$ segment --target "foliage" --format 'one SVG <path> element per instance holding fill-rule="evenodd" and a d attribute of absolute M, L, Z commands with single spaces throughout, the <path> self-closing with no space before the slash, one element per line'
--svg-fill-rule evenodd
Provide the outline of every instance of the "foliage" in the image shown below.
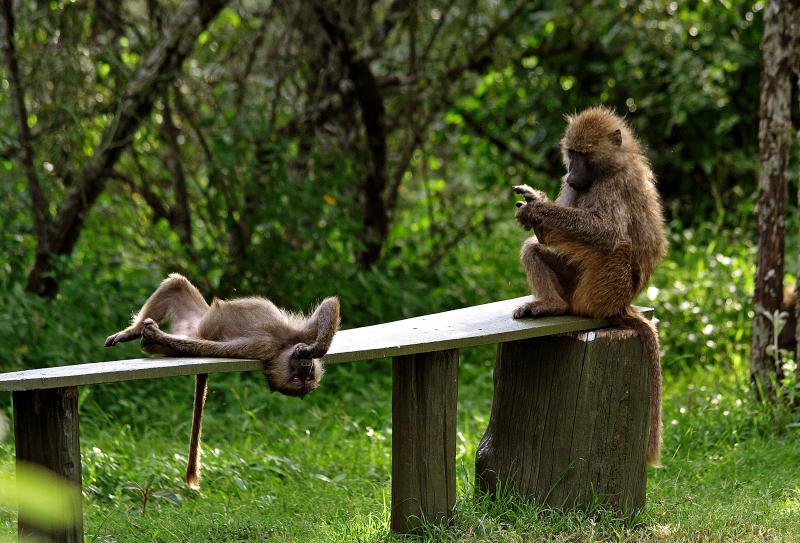
<path fill-rule="evenodd" d="M 527 181 L 554 192 L 562 168 L 557 148 L 563 113 L 604 101 L 626 114 L 649 148 L 670 215 L 690 226 L 710 210 L 730 224 L 724 213 L 754 191 L 756 114 L 761 4 L 645 2 L 633 9 L 625 3 L 478 2 L 473 9 L 423 4 L 406 13 L 395 3 L 367 8 L 357 3 L 338 13 L 323 2 L 319 12 L 306 5 L 232 3 L 201 36 L 175 82 L 159 95 L 107 177 L 101 197 L 87 212 L 89 220 L 74 252 L 55 261 L 53 276 L 69 280 L 88 260 L 112 269 L 166 269 L 186 272 L 210 294 L 262 291 L 285 305 L 305 306 L 335 289 L 378 286 L 377 296 L 392 297 L 371 274 L 391 274 L 411 246 L 410 232 L 426 260 L 419 267 L 428 268 L 490 231 L 507 216 L 508 186 Z M 39 179 L 50 202 L 49 217 L 71 189 L 70 176 L 103 147 L 100 135 L 136 68 L 160 36 L 158 29 L 174 6 L 128 4 L 113 14 L 100 1 L 94 10 L 82 3 L 20 4 L 16 35 Z M 31 268 L 34 247 L 26 181 L 16 155 L 14 134 L 0 135 L 0 177 L 3 197 L 5 273 L 18 277 Z M 349 64 L 335 53 L 317 19 L 329 15 L 349 41 L 356 62 L 368 58 L 384 110 L 382 137 L 368 134 L 369 112 L 360 107 Z M 386 148 L 382 190 L 367 190 L 372 148 Z M 374 233 L 368 214 L 385 207 L 386 234 Z M 360 258 L 377 235 L 381 260 L 365 266 Z M 0 95 L 0 120 L 13 127 L 11 111 Z M 318 277 L 337 278 L 328 285 L 319 284 Z"/>

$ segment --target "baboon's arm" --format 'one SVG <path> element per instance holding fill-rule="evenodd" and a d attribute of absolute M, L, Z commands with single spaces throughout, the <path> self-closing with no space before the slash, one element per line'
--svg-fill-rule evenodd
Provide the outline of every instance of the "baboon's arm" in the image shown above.
<path fill-rule="evenodd" d="M 145 321 L 142 333 L 143 345 L 150 342 L 165 346 L 184 356 L 230 357 L 249 358 L 258 358 L 257 353 L 251 352 L 251 343 L 244 340 L 234 340 L 222 342 L 189 337 L 176 336 L 162 331 L 151 321 Z"/>
<path fill-rule="evenodd" d="M 614 227 L 615 223 L 602 219 L 593 213 L 582 208 L 565 207 L 549 202 L 538 202 L 524 205 L 517 210 L 517 219 L 523 226 L 530 227 L 544 228 L 548 231 L 558 232 L 561 237 L 570 238 L 575 241 L 591 243 L 593 247 L 605 250 L 613 250 L 622 237 L 621 232 Z"/>
<path fill-rule="evenodd" d="M 338 328 L 340 320 L 339 313 L 339 300 L 335 297 L 329 297 L 324 300 L 310 317 L 306 326 L 310 333 L 314 335 L 314 340 L 307 348 L 303 349 L 310 358 L 320 358 L 326 353 Z"/>

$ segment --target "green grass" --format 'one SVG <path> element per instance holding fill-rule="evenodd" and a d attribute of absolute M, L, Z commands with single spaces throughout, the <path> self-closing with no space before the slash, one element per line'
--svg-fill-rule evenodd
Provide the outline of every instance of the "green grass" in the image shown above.
<path fill-rule="evenodd" d="M 80 399 L 87 542 L 394 541 L 388 529 L 391 457 L 391 376 L 387 360 L 332 366 L 320 390 L 303 401 L 268 393 L 259 375 L 213 375 L 206 411 L 202 491 L 189 491 L 182 482 L 189 430 L 193 383 L 187 378 L 82 388 Z M 754 403 L 748 388 L 747 367 L 753 251 L 740 230 L 725 234 L 709 226 L 707 231 L 684 231 L 672 237 L 672 251 L 640 302 L 657 306 L 666 367 L 664 468 L 649 471 L 646 509 L 632 519 L 621 519 L 600 508 L 577 514 L 545 510 L 502 492 L 494 501 L 473 494 L 475 450 L 488 421 L 491 404 L 493 348 L 464 349 L 460 368 L 457 442 L 458 494 L 454 523 L 448 527 L 428 526 L 421 540 L 440 542 L 515 541 L 593 542 L 597 541 L 740 542 L 800 541 L 800 444 L 795 413 Z M 505 293 L 509 286 L 499 273 L 489 278 L 467 277 L 463 280 Z M 14 537 L 14 511 L 0 512 L 0 537 Z M 13 444 L 0 444 L 0 465 L 13 468 Z M 114 352 L 119 359 L 136 354 L 135 345 Z"/>
<path fill-rule="evenodd" d="M 390 390 L 386 364 L 373 363 L 363 370 L 357 365 L 330 368 L 325 389 L 303 402 L 264 392 L 260 379 L 250 376 L 215 376 L 207 406 L 202 492 L 188 491 L 182 483 L 190 410 L 191 380 L 183 379 L 164 396 L 153 386 L 151 412 L 161 414 L 145 422 L 117 405 L 105 421 L 91 395 L 84 399 L 83 450 L 87 541 L 392 541 L 388 529 L 391 435 Z M 446 529 L 429 527 L 423 539 L 435 541 L 792 541 L 800 540 L 800 442 L 791 430 L 780 435 L 769 429 L 769 418 L 763 410 L 740 401 L 738 417 L 731 413 L 739 387 L 734 378 L 721 380 L 702 370 L 667 380 L 665 468 L 650 471 L 646 509 L 636 517 L 625 521 L 599 509 L 588 514 L 565 514 L 544 510 L 502 494 L 496 501 L 474 497 L 472 485 L 475 449 L 487 422 L 491 396 L 489 350 L 477 349 L 466 352 L 467 363 L 460 380 L 457 456 L 459 494 L 454 525 Z M 369 371 L 373 380 L 361 392 L 339 393 L 357 371 Z M 130 385 L 103 386 L 109 394 L 123 396 Z M 13 533 L 13 515 L 4 514 L 4 533 Z M 145 508 L 142 489 L 149 487 L 151 496 Z M 690 409 L 686 409 L 690 382 L 694 388 Z"/>

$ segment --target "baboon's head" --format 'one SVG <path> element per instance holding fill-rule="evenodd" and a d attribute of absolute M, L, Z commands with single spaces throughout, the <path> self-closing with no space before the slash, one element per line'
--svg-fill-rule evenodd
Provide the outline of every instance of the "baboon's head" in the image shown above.
<path fill-rule="evenodd" d="M 624 167 L 628 153 L 639 153 L 639 144 L 624 119 L 614 113 L 611 109 L 604 106 L 596 106 L 575 114 L 566 116 L 567 126 L 561 142 L 562 155 L 567 171 L 564 181 L 576 191 L 586 191 L 600 178 L 611 175 L 616 171 Z"/>
<path fill-rule="evenodd" d="M 324 373 L 324 369 L 320 360 L 308 357 L 302 350 L 291 347 L 282 352 L 276 359 L 266 364 L 265 373 L 269 387 L 273 391 L 277 391 L 285 395 L 302 397 L 318 388 Z"/>

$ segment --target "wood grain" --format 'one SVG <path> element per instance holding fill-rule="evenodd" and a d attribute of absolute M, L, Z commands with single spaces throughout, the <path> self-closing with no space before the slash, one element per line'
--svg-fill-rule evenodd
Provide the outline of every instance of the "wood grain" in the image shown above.
<path fill-rule="evenodd" d="M 629 514 L 642 508 L 645 500 L 646 480 L 645 452 L 648 433 L 648 407 L 647 366 L 638 336 L 629 330 L 603 330 L 505 343 L 498 346 L 493 405 L 489 423 L 476 455 L 476 479 L 478 488 L 495 495 L 500 487 L 551 507 L 567 509 L 587 507 L 600 500 L 619 513 Z"/>
<path fill-rule="evenodd" d="M 13 392 L 14 425 L 17 465 L 28 463 L 44 467 L 73 484 L 73 492 L 74 524 L 68 529 L 47 531 L 27 520 L 25 510 L 19 510 L 18 532 L 21 541 L 44 541 L 54 543 L 83 543 L 81 489 L 82 482 L 77 404 L 77 388 L 71 387 L 55 389 Z"/>
<path fill-rule="evenodd" d="M 510 316 L 513 308 L 533 298 L 527 296 L 472 307 L 338 332 L 324 360 L 328 364 L 431 352 L 545 336 L 568 332 L 601 328 L 607 325 L 606 321 L 570 316 L 515 320 Z M 142 358 L 136 359 L 73 365 L 0 374 L 0 391 L 30 390 L 210 373 L 250 371 L 260 371 L 263 363 L 253 360 L 210 358 Z M 648 308 L 638 308 L 648 315 L 653 311 Z"/>
<path fill-rule="evenodd" d="M 431 353 L 402 356 L 393 359 L 392 425 L 392 496 L 391 527 L 394 532 L 409 533 L 417 531 L 423 522 L 449 523 L 452 517 L 456 494 L 455 465 L 458 358 L 458 350 L 451 350 Z"/>

